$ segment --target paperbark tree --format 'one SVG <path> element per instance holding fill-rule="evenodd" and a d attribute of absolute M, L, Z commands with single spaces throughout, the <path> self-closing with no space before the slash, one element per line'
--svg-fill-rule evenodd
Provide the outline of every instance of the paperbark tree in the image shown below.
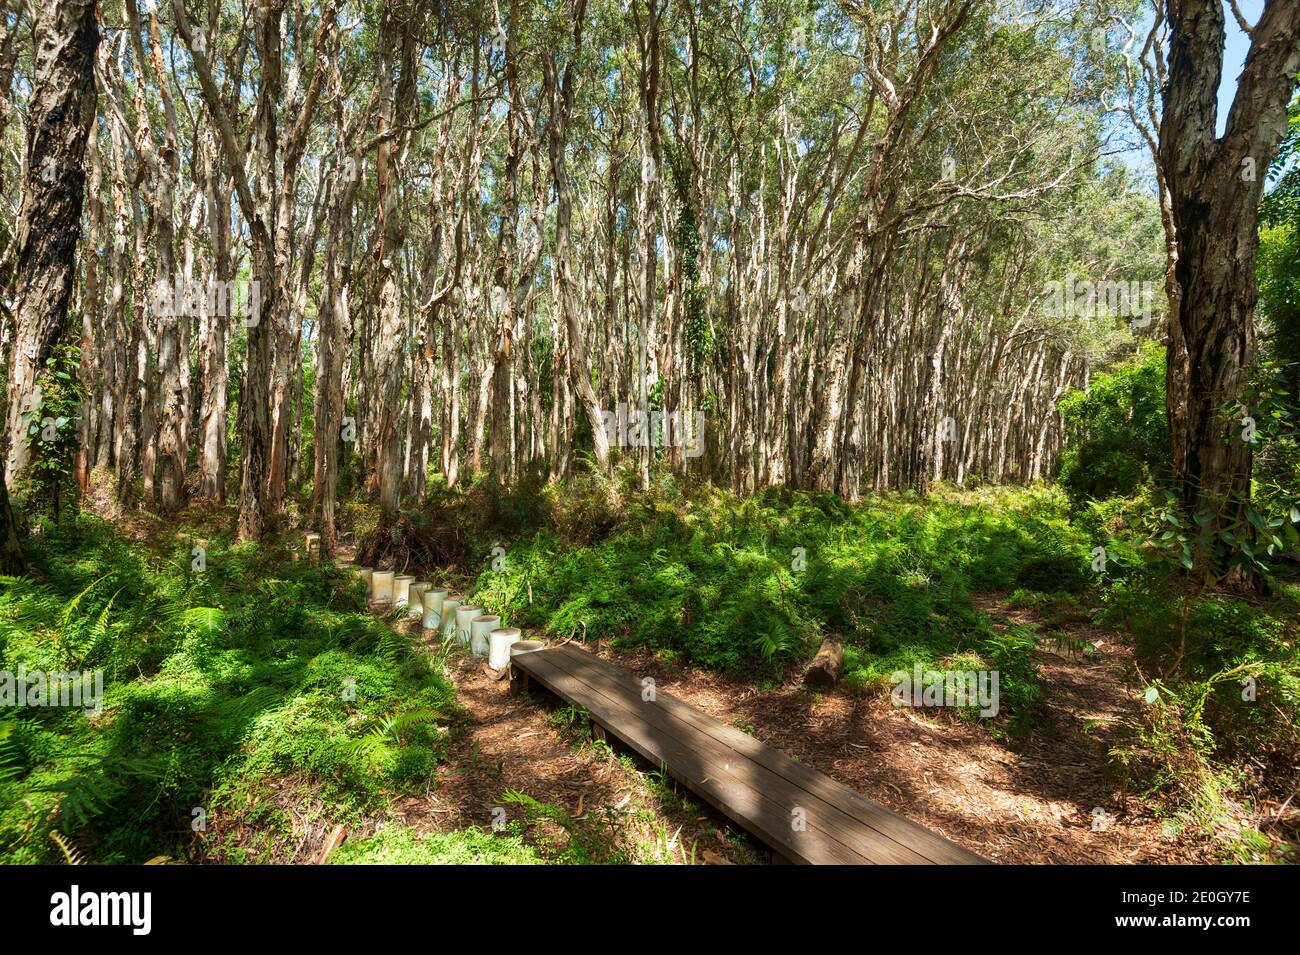
<path fill-rule="evenodd" d="M 281 172 L 275 184 L 274 260 L 278 295 L 272 304 L 273 349 L 269 398 L 271 405 L 271 455 L 268 463 L 267 506 L 276 510 L 282 505 L 287 486 L 290 453 L 289 438 L 292 417 L 291 388 L 301 364 L 299 339 L 302 317 L 300 302 L 291 299 L 291 263 L 294 253 L 295 206 L 300 162 L 315 115 L 326 72 L 326 58 L 334 43 L 337 0 L 327 0 L 321 10 L 305 92 L 298 89 L 301 81 L 298 69 L 291 71 L 290 93 L 286 111 L 292 121 L 279 161 Z M 301 255 L 309 270 L 313 241 L 307 241 Z"/>
<path fill-rule="evenodd" d="M 1230 522 L 1240 517 L 1250 495 L 1251 445 L 1241 436 L 1240 413 L 1225 413 L 1224 406 L 1238 401 L 1255 357 L 1253 318 L 1258 295 L 1255 272 L 1258 241 L 1258 210 L 1266 171 L 1286 128 L 1286 109 L 1300 66 L 1300 0 L 1269 0 L 1250 34 L 1251 44 L 1222 137 L 1216 137 L 1217 97 L 1222 73 L 1225 37 L 1223 5 L 1219 0 L 1167 0 L 1166 9 L 1169 26 L 1168 70 L 1160 128 L 1159 158 L 1170 197 L 1177 252 L 1174 274 L 1178 295 L 1171 297 L 1167 367 L 1167 405 L 1174 474 L 1186 510 L 1216 515 L 1215 521 Z M 1203 567 L 1207 558 L 1203 553 L 1195 558 Z"/>
<path fill-rule="evenodd" d="M 26 570 L 26 561 L 19 536 L 17 523 L 13 513 L 2 471 L 0 471 L 0 573 L 7 575 L 15 575 Z"/>
<path fill-rule="evenodd" d="M 344 437 L 344 368 L 350 327 L 349 296 L 352 278 L 351 261 L 355 237 L 353 207 L 362 172 L 362 156 L 352 143 L 357 131 L 368 119 L 368 110 L 359 112 L 350 123 L 345 117 L 338 69 L 330 66 L 330 92 L 333 97 L 338 161 L 331 175 L 329 193 L 326 200 L 326 241 L 318 319 L 317 372 L 313 416 L 315 443 L 312 503 L 321 535 L 323 552 L 330 553 L 335 545 L 335 516 L 339 470 L 347 442 Z"/>
<path fill-rule="evenodd" d="M 269 377 L 272 339 L 276 322 L 283 319 L 283 288 L 278 284 L 274 253 L 278 139 L 277 113 L 280 99 L 282 74 L 280 20 L 287 0 L 269 0 L 256 6 L 252 25 L 261 69 L 253 121 L 253 188 L 244 167 L 245 149 L 241 147 L 213 75 L 204 42 L 197 45 L 181 0 L 171 0 L 177 31 L 188 46 L 211 121 L 221 134 L 222 155 L 251 236 L 251 275 L 259 285 L 259 314 L 247 316 L 248 340 L 239 412 L 239 427 L 242 443 L 238 532 L 243 539 L 260 539 L 265 529 L 271 440 Z"/>
<path fill-rule="evenodd" d="M 379 57 L 381 91 L 378 133 L 384 137 L 376 152 L 376 261 L 378 268 L 378 325 L 371 343 L 376 355 L 374 465 L 380 505 L 385 519 L 390 519 L 397 513 L 402 485 L 401 434 L 402 355 L 405 341 L 401 294 L 400 263 L 406 234 L 400 206 L 399 173 L 414 95 L 417 42 L 414 24 L 404 17 L 399 18 L 400 8 L 387 8 L 382 15 Z"/>
<path fill-rule="evenodd" d="M 28 103 L 27 138 L 20 205 L 15 232 L 13 311 L 15 333 L 10 357 L 7 401 L 5 479 L 10 482 L 26 465 L 30 457 L 23 414 L 39 404 L 38 377 L 65 324 L 76 268 L 75 255 L 80 232 L 85 182 L 84 154 L 89 130 L 95 114 L 95 60 L 99 39 L 94 0 L 51 0 L 38 8 L 34 33 L 36 43 L 33 86 Z"/>
<path fill-rule="evenodd" d="M 175 296 L 175 290 L 186 290 L 176 266 L 174 197 L 180 170 L 177 125 L 157 15 L 150 11 L 147 27 L 141 23 L 135 1 L 125 0 L 130 39 L 135 61 L 136 144 L 148 187 L 143 191 L 154 240 L 153 287 L 137 289 L 137 301 L 143 304 L 156 333 L 156 374 L 146 373 L 145 382 L 149 400 L 144 413 L 150 416 L 147 432 L 151 439 L 146 454 L 145 485 L 148 502 L 166 514 L 177 510 L 183 501 L 186 448 L 182 365 L 189 362 L 184 350 L 185 295 Z M 154 142 L 145 86 L 150 79 L 156 85 L 164 119 L 161 143 Z M 145 249 L 141 246 L 139 275 L 143 275 Z M 146 48 L 141 34 L 147 33 L 150 47 Z M 156 290 L 172 294 L 154 294 Z"/>
<path fill-rule="evenodd" d="M 227 308 L 205 310 L 200 326 L 199 381 L 200 386 L 198 467 L 199 475 L 197 497 L 223 504 L 226 498 L 227 444 L 226 438 L 227 388 L 229 375 L 228 350 L 232 320 Z M 219 147 L 215 139 L 205 145 L 204 158 L 212 271 L 218 277 L 231 275 L 230 201 L 226 175 L 222 173 L 218 156 Z"/>
<path fill-rule="evenodd" d="M 555 255 L 556 265 L 556 282 L 571 371 L 570 378 L 592 431 L 594 455 L 599 469 L 607 472 L 609 465 L 609 446 L 597 397 L 591 381 L 585 334 L 579 327 L 578 306 L 575 294 L 571 256 L 572 187 L 565 157 L 570 116 L 573 109 L 575 86 L 574 64 L 581 57 L 586 0 L 576 0 L 574 7 L 573 49 L 569 57 L 562 77 L 557 75 L 555 59 L 551 53 L 544 54 L 543 63 L 551 93 L 551 110 L 549 154 L 556 199 Z"/>

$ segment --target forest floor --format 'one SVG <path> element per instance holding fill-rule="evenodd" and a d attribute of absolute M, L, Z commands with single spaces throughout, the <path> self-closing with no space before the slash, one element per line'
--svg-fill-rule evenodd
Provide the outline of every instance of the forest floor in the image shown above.
<path fill-rule="evenodd" d="M 163 856 L 195 862 L 555 862 L 751 864 L 774 861 L 770 850 L 615 741 L 596 739 L 586 714 L 541 691 L 520 697 L 462 649 L 399 653 L 388 624 L 367 611 L 344 546 L 333 564 L 299 560 L 293 535 L 249 547 L 229 542 L 230 510 L 195 508 L 180 522 L 114 514 L 46 527 L 39 539 L 43 581 L 19 581 L 0 595 L 0 658 L 56 671 L 66 657 L 133 677 L 111 680 L 104 719 L 88 721 L 64 710 L 10 716 L 0 724 L 0 860 L 56 862 L 59 850 L 97 861 L 136 861 Z M 695 599 L 750 599 L 715 610 L 716 618 L 764 620 L 767 542 L 724 547 L 712 538 L 746 534 L 745 515 L 721 511 L 712 530 L 687 533 L 663 517 L 590 546 L 564 541 L 512 547 L 517 574 L 507 577 L 468 565 L 440 567 L 435 577 L 551 642 L 588 631 L 587 649 L 756 738 L 995 863 L 1196 863 L 1284 858 L 1299 822 L 1283 775 L 1260 750 L 1209 811 L 1197 811 L 1151 783 L 1149 741 L 1134 736 L 1150 713 L 1132 647 L 1142 647 L 1138 629 L 1102 630 L 1104 592 L 1052 590 L 1075 557 L 1042 562 L 1043 521 L 1023 534 L 1025 493 L 993 510 L 984 502 L 892 502 L 827 522 L 826 562 L 806 580 L 822 633 L 856 630 L 855 659 L 838 688 L 818 693 L 803 686 L 798 658 L 762 666 L 761 650 L 707 630 L 705 613 L 679 619 L 685 578 Z M 1003 714 L 987 721 L 956 708 L 900 709 L 887 692 L 890 672 L 915 660 L 928 668 L 1000 668 Z M 1244 619 L 1289 635 L 1285 602 L 1205 618 L 1198 630 L 1216 639 Z M 177 838 L 178 821 L 197 806 L 210 812 L 211 824 L 192 839 Z M 789 520 L 805 536 L 817 514 L 790 508 L 763 520 Z M 193 573 L 191 545 L 206 547 L 207 571 Z M 904 548 L 899 560 L 876 560 L 871 548 Z M 1003 637 L 1026 656 L 998 656 Z M 108 792 L 110 800 L 79 801 L 82 791 Z M 363 697 L 340 705 L 349 682 Z"/>
<path fill-rule="evenodd" d="M 642 761 L 623 755 L 591 737 L 588 728 L 573 711 L 540 693 L 510 697 L 509 681 L 491 676 L 480 659 L 461 655 L 450 658 L 449 672 L 470 722 L 452 749 L 428 801 L 413 801 L 404 808 L 402 821 L 417 831 L 446 831 L 473 826 L 488 827 L 504 793 L 515 790 L 562 811 L 578 823 L 600 831 L 610 851 L 621 852 L 625 861 L 675 863 L 749 863 L 767 861 L 768 851 L 709 808 L 686 796 L 673 782 Z M 563 838 L 557 827 L 532 820 L 525 825 L 530 843 Z"/>
<path fill-rule="evenodd" d="M 640 677 L 650 674 L 664 691 L 818 769 L 847 786 L 994 862 L 1093 864 L 1203 863 L 1216 861 L 1205 837 L 1169 830 L 1146 802 L 1122 793 L 1105 757 L 1122 718 L 1141 705 L 1141 689 L 1132 678 L 1128 652 L 1112 634 L 1089 627 L 1067 628 L 1068 637 L 1097 646 L 1094 655 L 1074 654 L 1067 648 L 1038 650 L 1035 663 L 1045 692 L 1029 733 L 1008 749 L 975 720 L 926 718 L 911 709 L 894 707 L 885 694 L 844 689 L 816 693 L 793 681 L 769 689 L 646 654 L 613 653 L 601 645 L 595 651 Z M 429 802 L 410 800 L 400 817 L 419 832 L 487 825 L 504 792 L 517 789 L 582 821 L 595 814 L 619 818 L 619 839 L 658 854 L 660 860 L 721 864 L 771 861 L 770 851 L 730 827 L 716 811 L 667 790 L 664 779 L 642 762 L 614 754 L 571 725 L 571 712 L 544 693 L 515 698 L 476 658 L 452 656 L 448 668 L 470 723 L 452 750 Z M 995 620 L 1036 624 L 1034 612 L 1008 607 L 1000 596 L 988 595 L 976 603 Z"/>
<path fill-rule="evenodd" d="M 419 835 L 491 828 L 500 812 L 508 822 L 520 810 L 502 805 L 506 793 L 518 791 L 569 818 L 571 828 L 582 827 L 602 851 L 600 861 L 714 864 L 752 864 L 770 861 L 770 850 L 706 805 L 697 802 L 670 778 L 629 754 L 618 754 L 609 746 L 593 738 L 585 716 L 542 693 L 511 696 L 509 679 L 500 679 L 480 659 L 459 651 L 445 656 L 446 673 L 454 685 L 464 722 L 427 796 L 410 797 L 393 806 L 392 818 Z M 529 844 L 545 846 L 553 858 L 571 838 L 555 822 L 534 817 L 519 821 Z M 422 633 L 417 621 L 408 621 L 399 628 L 416 640 Z M 343 543 L 336 557 L 342 562 L 354 560 L 354 547 Z M 424 641 L 435 652 L 436 644 Z"/>

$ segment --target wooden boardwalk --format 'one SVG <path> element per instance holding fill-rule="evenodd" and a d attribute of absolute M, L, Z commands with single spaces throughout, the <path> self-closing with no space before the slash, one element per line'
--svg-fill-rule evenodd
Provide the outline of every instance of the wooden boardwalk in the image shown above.
<path fill-rule="evenodd" d="M 635 676 L 572 644 L 515 656 L 512 662 L 521 675 L 546 687 L 568 703 L 585 708 L 595 724 L 674 777 L 688 789 L 793 862 L 812 864 L 978 864 L 987 861 L 864 797 L 840 783 L 659 690 L 650 695 Z"/>

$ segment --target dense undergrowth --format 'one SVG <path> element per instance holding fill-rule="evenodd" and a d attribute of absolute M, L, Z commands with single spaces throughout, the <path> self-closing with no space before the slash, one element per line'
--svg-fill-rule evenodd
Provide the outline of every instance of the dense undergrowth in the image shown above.
<path fill-rule="evenodd" d="M 1102 590 L 1097 622 L 1123 633 L 1132 647 L 1140 681 L 1147 688 L 1143 705 L 1127 726 L 1128 743 L 1112 751 L 1112 759 L 1142 794 L 1166 796 L 1174 809 L 1167 825 L 1176 830 L 1190 825 L 1219 840 L 1229 853 L 1245 861 L 1258 859 L 1270 842 L 1252 827 L 1241 828 L 1232 818 L 1253 815 L 1261 801 L 1283 804 L 1297 784 L 1297 757 L 1300 753 L 1300 588 L 1294 581 L 1274 580 L 1272 597 L 1191 588 L 1182 576 L 1151 567 L 1118 576 Z M 1276 847 L 1283 855 L 1294 856 L 1300 833 L 1281 826 Z"/>
<path fill-rule="evenodd" d="M 1112 629 L 1131 645 L 1144 702 L 1109 757 L 1124 788 L 1169 801 L 1172 826 L 1196 825 L 1212 833 L 1235 805 L 1286 797 L 1300 746 L 1300 589 L 1286 576 L 1274 577 L 1270 597 L 1197 587 L 1178 567 L 1152 557 L 1141 518 L 1156 493 L 1148 486 L 1128 498 L 1070 500 L 1059 488 L 936 490 L 926 497 L 890 493 L 851 506 L 833 496 L 774 489 L 746 499 L 708 488 L 680 489 L 665 477 L 644 494 L 588 477 L 574 487 L 534 491 L 533 525 L 515 518 L 516 536 L 507 537 L 491 515 L 520 513 L 519 491 L 502 504 L 499 491 L 478 486 L 457 503 L 444 501 L 442 519 L 468 505 L 486 521 L 463 535 L 483 560 L 472 598 L 511 623 L 556 637 L 608 641 L 766 683 L 796 676 L 825 634 L 846 640 L 846 682 L 850 688 L 883 689 L 898 670 L 998 670 L 1002 711 L 989 728 L 1011 741 L 1030 727 L 1042 692 L 1034 662 L 1036 649 L 1068 643 L 1070 627 Z M 977 610 L 971 597 L 983 593 L 1004 594 L 1008 605 L 1035 608 L 1037 625 L 1008 625 Z M 1094 569 L 1097 546 L 1108 555 L 1103 570 Z"/>
<path fill-rule="evenodd" d="M 290 809 L 308 796 L 340 822 L 383 808 L 391 792 L 428 781 L 443 753 L 456 713 L 453 690 L 439 668 L 404 643 L 385 623 L 366 612 L 360 586 L 329 564 L 297 560 L 278 546 L 234 545 L 221 537 L 200 540 L 183 533 L 154 546 L 130 542 L 116 529 L 84 513 L 58 527 L 46 523 L 32 542 L 36 565 L 33 578 L 5 578 L 0 603 L 0 671 L 103 671 L 102 712 L 46 707 L 9 708 L 0 719 L 0 858 L 15 862 L 54 862 L 66 855 L 101 862 L 141 862 L 156 856 L 256 861 L 283 858 L 293 833 Z M 264 836 L 255 852 L 241 838 L 251 826 Z"/>
<path fill-rule="evenodd" d="M 649 491 L 586 475 L 563 487 L 528 481 L 508 492 L 485 480 L 462 491 L 434 488 L 432 504 L 385 530 L 384 560 L 468 590 L 477 603 L 536 633 L 646 651 L 768 685 L 796 677 L 825 635 L 845 640 L 848 692 L 882 692 L 898 670 L 998 670 L 1001 712 L 985 725 L 1010 746 L 1032 727 L 1041 694 L 1037 651 L 1072 627 L 1104 626 L 1126 634 L 1148 699 L 1109 758 L 1130 790 L 1171 799 L 1171 820 L 1214 832 L 1228 802 L 1275 797 L 1293 779 L 1300 707 L 1296 588 L 1279 579 L 1270 598 L 1191 590 L 1175 568 L 1145 560 L 1134 519 L 1139 500 L 1070 501 L 1060 490 L 988 488 L 874 496 L 852 506 L 832 496 L 775 489 L 748 498 L 658 478 Z M 142 541 L 85 513 L 37 524 L 32 577 L 4 579 L 0 605 L 0 671 L 103 670 L 103 712 L 29 707 L 0 714 L 0 858 L 9 861 L 141 861 L 161 855 L 198 861 L 277 861 L 290 858 L 303 833 L 294 808 L 309 803 L 319 818 L 369 832 L 397 798 L 429 787 L 459 722 L 455 699 L 438 659 L 414 648 L 366 610 L 360 587 L 330 562 L 296 560 L 288 544 L 235 545 L 210 520 L 174 529 L 151 523 Z M 517 811 L 566 837 L 554 844 L 539 843 L 536 828 L 420 835 L 392 822 L 337 849 L 333 862 L 610 862 L 655 859 L 517 792 Z M 980 594 L 999 594 L 1008 608 L 1033 608 L 1037 625 L 1016 625 L 978 610 Z M 351 504 L 345 512 L 360 540 L 379 540 L 367 505 Z M 1111 558 L 1104 574 L 1090 567 L 1098 541 Z"/>
<path fill-rule="evenodd" d="M 784 677 L 810 657 L 824 634 L 836 634 L 847 642 L 846 679 L 851 686 L 885 684 L 895 670 L 999 669 L 1003 709 L 1013 722 L 1023 722 L 1039 692 L 1030 659 L 1034 637 L 1020 631 L 1000 632 L 969 601 L 971 592 L 1029 588 L 1075 592 L 1087 586 L 1088 548 L 1065 519 L 1063 497 L 1048 491 L 949 491 L 924 499 L 905 494 L 876 497 L 853 507 L 832 496 L 777 490 L 744 499 L 708 488 L 679 493 L 663 482 L 653 493 L 620 496 L 616 516 L 597 518 L 598 532 L 566 519 L 565 510 L 599 511 L 589 498 L 603 492 L 592 486 L 581 504 L 571 495 L 551 505 L 562 516 L 510 543 L 503 558 L 487 563 L 472 592 L 474 600 L 518 625 L 557 637 L 612 641 L 615 647 L 649 649 L 696 665 L 768 682 Z"/>

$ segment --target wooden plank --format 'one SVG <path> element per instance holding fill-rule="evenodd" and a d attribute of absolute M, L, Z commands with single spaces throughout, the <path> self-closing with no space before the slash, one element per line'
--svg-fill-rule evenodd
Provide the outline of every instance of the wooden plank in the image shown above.
<path fill-rule="evenodd" d="M 864 860 L 834 840 L 795 832 L 790 826 L 790 816 L 723 767 L 715 767 L 709 759 L 691 747 L 690 742 L 673 736 L 639 718 L 624 704 L 613 703 L 552 661 L 545 659 L 546 650 L 515 657 L 516 665 L 527 656 L 525 667 L 531 676 L 571 704 L 585 707 L 591 716 L 648 761 L 665 769 L 697 796 L 763 839 L 794 861 L 811 864 L 861 864 Z"/>
<path fill-rule="evenodd" d="M 833 825 L 834 815 L 827 807 L 803 806 L 806 794 L 745 758 L 692 728 L 681 723 L 654 705 L 645 703 L 638 693 L 610 685 L 607 675 L 594 668 L 580 669 L 572 660 L 556 657 L 548 660 L 585 685 L 592 699 L 599 698 L 602 704 L 616 708 L 626 720 L 647 722 L 669 737 L 680 742 L 701 759 L 710 775 L 731 781 L 752 791 L 768 807 L 777 826 L 777 836 L 792 830 L 793 808 L 803 808 L 805 815 L 805 833 L 812 829 L 817 830 L 821 838 L 840 843 L 857 863 L 890 861 L 906 863 L 925 863 L 926 859 L 904 850 L 901 858 L 878 858 L 883 854 L 871 852 L 871 845 L 855 839 L 853 831 L 846 833 Z M 798 843 L 804 841 L 804 833 L 796 833 Z"/>
<path fill-rule="evenodd" d="M 852 789 L 748 735 L 705 714 L 661 690 L 656 691 L 657 702 L 680 719 L 778 774 L 813 795 L 840 808 L 863 824 L 899 843 L 910 847 L 933 862 L 943 864 L 988 864 L 986 860 L 952 843 L 938 834 L 868 800 Z M 634 675 L 593 654 L 572 645 L 566 645 L 549 652 L 581 657 L 583 661 L 603 669 L 614 678 L 628 681 L 639 693 L 640 683 Z"/>
<path fill-rule="evenodd" d="M 815 864 L 860 864 L 862 859 L 833 840 L 815 838 L 807 840 L 797 838 L 805 834 L 793 832 L 784 811 L 723 767 L 714 766 L 710 759 L 693 748 L 690 740 L 683 740 L 642 721 L 624 704 L 613 704 L 577 678 L 555 665 L 554 661 L 529 661 L 533 677 L 570 703 L 585 706 L 594 721 L 601 723 L 643 757 L 666 770 L 697 796 L 751 831 L 757 833 L 793 861 Z"/>
<path fill-rule="evenodd" d="M 732 765 L 737 767 L 743 782 L 779 808 L 784 827 L 789 829 L 795 808 L 803 810 L 805 825 L 818 829 L 826 838 L 837 841 L 862 861 L 877 864 L 930 864 L 931 860 L 915 850 L 865 826 L 835 805 L 791 783 L 780 775 L 717 741 L 658 705 L 658 691 L 654 703 L 644 702 L 636 681 L 616 680 L 603 668 L 591 666 L 585 659 L 590 654 L 556 654 L 548 659 L 608 700 L 621 702 L 631 712 L 629 718 L 648 721 L 671 736 L 688 741 L 691 748 L 710 760 L 715 768 L 722 767 L 729 772 Z"/>
<path fill-rule="evenodd" d="M 979 863 L 986 861 L 920 826 L 869 801 L 847 787 L 657 689 L 655 707 L 642 702 L 640 683 L 632 674 L 570 644 L 516 658 L 515 663 L 572 704 L 586 707 L 596 722 L 623 739 L 642 756 L 665 768 L 696 794 L 793 859 L 800 862 Z M 801 834 L 792 830 L 790 809 L 795 805 L 807 808 L 807 827 Z"/>

